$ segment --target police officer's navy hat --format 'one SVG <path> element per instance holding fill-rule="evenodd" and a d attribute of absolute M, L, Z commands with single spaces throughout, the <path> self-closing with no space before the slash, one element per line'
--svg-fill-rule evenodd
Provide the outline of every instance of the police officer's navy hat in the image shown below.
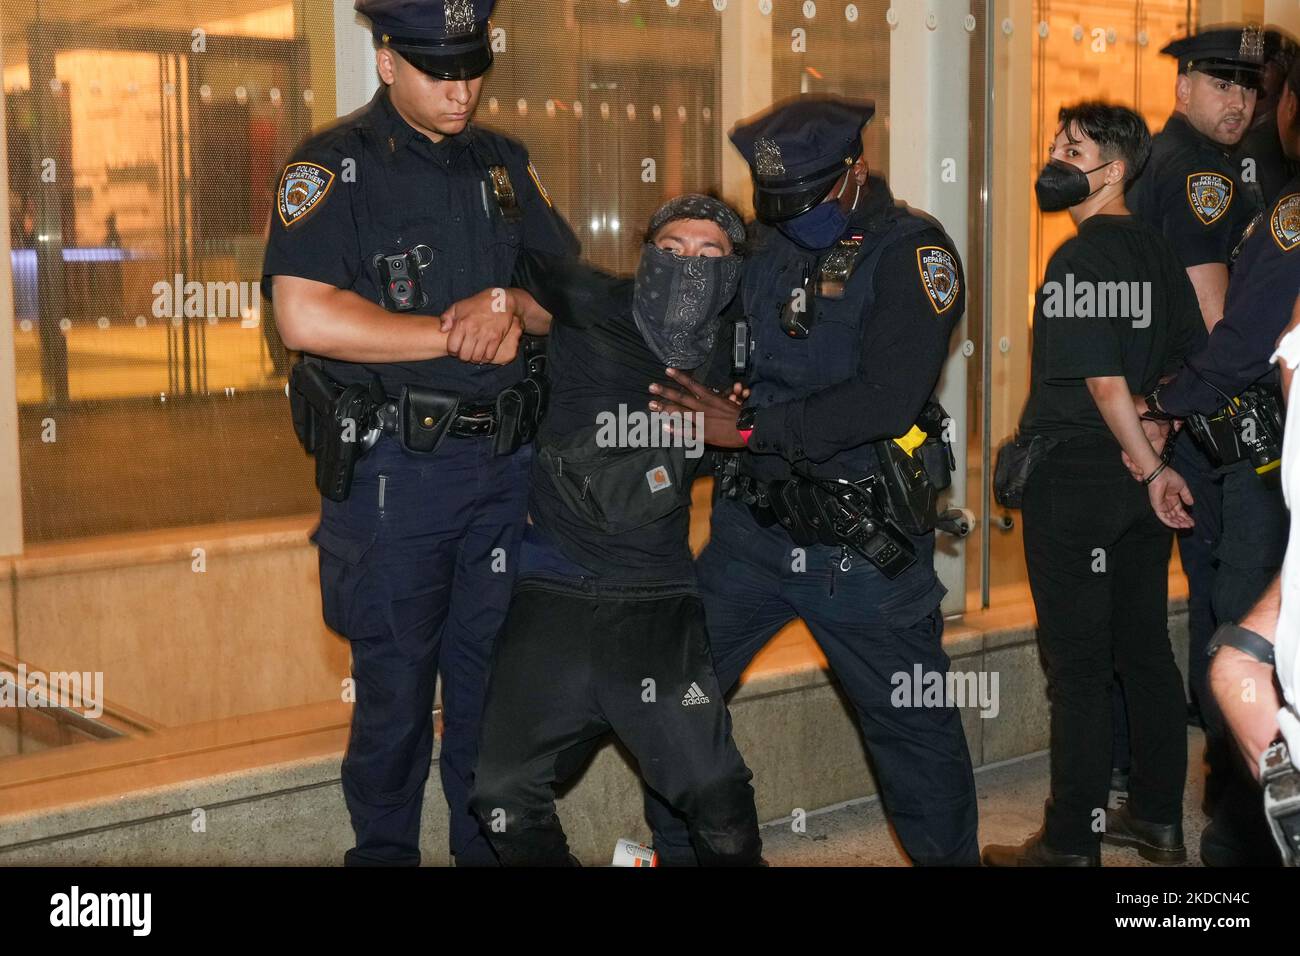
<path fill-rule="evenodd" d="M 766 222 L 782 222 L 808 211 L 825 199 L 830 188 L 862 154 L 862 132 L 875 114 L 875 104 L 869 100 L 851 100 L 832 96 L 808 95 L 786 99 L 759 117 L 735 126 L 729 138 L 750 166 L 754 182 L 754 203 L 757 217 Z"/>
<path fill-rule="evenodd" d="M 1264 63 L 1276 62 L 1284 71 L 1288 69 L 1297 52 L 1297 44 L 1294 38 L 1284 31 L 1271 27 L 1265 30 L 1263 53 Z"/>
<path fill-rule="evenodd" d="M 1265 58 L 1265 34 L 1258 26 L 1239 26 L 1217 27 L 1173 41 L 1160 52 L 1178 59 L 1180 73 L 1197 71 L 1247 87 L 1256 89 L 1260 86 Z"/>
<path fill-rule="evenodd" d="M 376 41 L 395 50 L 420 70 L 437 78 L 458 80 L 475 78 L 487 72 L 493 61 L 488 30 L 488 20 L 496 0 L 355 0 L 355 9 L 370 19 Z"/>

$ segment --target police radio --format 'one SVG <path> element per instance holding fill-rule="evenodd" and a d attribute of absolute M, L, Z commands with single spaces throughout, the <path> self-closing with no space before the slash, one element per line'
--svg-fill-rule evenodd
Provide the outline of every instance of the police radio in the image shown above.
<path fill-rule="evenodd" d="M 1259 475 L 1266 476 L 1280 467 L 1283 432 L 1282 402 L 1280 390 L 1275 383 L 1258 382 L 1244 389 L 1240 396 L 1228 399 L 1223 407 L 1211 414 L 1188 416 L 1187 425 L 1194 438 L 1216 467 L 1230 465 L 1248 458 Z"/>
<path fill-rule="evenodd" d="M 380 276 L 381 304 L 385 309 L 395 312 L 409 312 L 428 305 L 429 298 L 421 283 L 421 272 L 432 263 L 433 251 L 429 246 L 421 244 L 401 254 L 389 255 L 376 253 L 372 261 Z"/>

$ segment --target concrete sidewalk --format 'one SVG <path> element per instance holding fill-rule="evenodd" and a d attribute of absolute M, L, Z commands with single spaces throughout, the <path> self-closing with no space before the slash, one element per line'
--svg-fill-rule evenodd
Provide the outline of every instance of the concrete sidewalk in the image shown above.
<path fill-rule="evenodd" d="M 793 832 L 791 818 L 766 824 L 762 831 L 765 858 L 774 866 L 895 866 L 908 864 L 889 829 L 878 797 L 871 797 L 807 814 L 805 833 Z M 979 802 L 979 837 L 981 847 L 991 843 L 1018 844 L 1039 829 L 1049 785 L 1048 753 L 1043 752 L 975 770 Z M 1206 819 L 1200 808 L 1204 776 L 1202 758 L 1204 737 L 1200 729 L 1188 729 L 1188 774 L 1184 800 L 1184 829 L 1188 855 L 1187 866 L 1200 866 L 1199 845 Z M 1141 858 L 1135 850 L 1103 846 L 1103 866 L 1157 866 Z"/>

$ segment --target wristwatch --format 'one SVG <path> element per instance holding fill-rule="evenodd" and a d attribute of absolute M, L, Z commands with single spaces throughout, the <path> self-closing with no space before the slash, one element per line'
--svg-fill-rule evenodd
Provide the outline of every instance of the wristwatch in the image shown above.
<path fill-rule="evenodd" d="M 1207 648 L 1207 657 L 1212 658 L 1222 647 L 1232 647 L 1267 666 L 1275 666 L 1274 645 L 1258 633 L 1233 623 L 1224 623 L 1215 631 Z"/>
<path fill-rule="evenodd" d="M 750 437 L 754 429 L 757 410 L 755 406 L 746 406 L 740 412 L 737 418 L 736 427 L 746 445 L 749 443 Z"/>

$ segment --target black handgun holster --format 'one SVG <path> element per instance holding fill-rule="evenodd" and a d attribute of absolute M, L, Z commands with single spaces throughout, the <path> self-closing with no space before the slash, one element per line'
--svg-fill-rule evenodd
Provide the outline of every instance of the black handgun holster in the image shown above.
<path fill-rule="evenodd" d="M 350 492 L 355 464 L 364 452 L 363 439 L 370 426 L 370 419 L 374 404 L 369 386 L 355 383 L 344 388 L 334 402 L 331 415 L 317 431 L 315 440 L 316 480 L 317 487 L 323 497 L 340 502 L 346 500 Z"/>
<path fill-rule="evenodd" d="M 335 501 L 345 501 L 350 491 L 355 461 L 363 454 L 362 439 L 369 424 L 372 407 L 370 389 L 362 384 L 344 388 L 333 381 L 316 362 L 300 361 L 291 369 L 288 393 L 295 434 L 306 452 L 315 457 L 315 483 L 322 496 Z"/>
<path fill-rule="evenodd" d="M 324 423 L 328 419 L 339 390 L 318 365 L 300 361 L 290 369 L 288 394 L 294 431 L 301 445 L 308 454 L 314 454 L 319 442 Z"/>

